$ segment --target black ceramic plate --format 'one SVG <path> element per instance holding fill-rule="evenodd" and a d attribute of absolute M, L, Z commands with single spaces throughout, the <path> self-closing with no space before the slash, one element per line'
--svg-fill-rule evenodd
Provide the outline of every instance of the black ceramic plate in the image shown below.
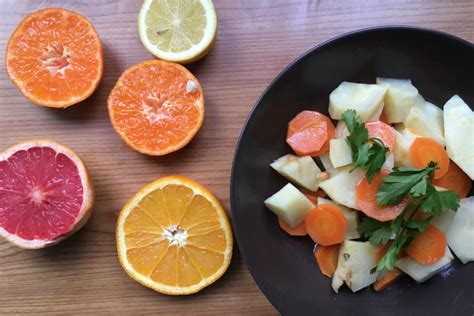
<path fill-rule="evenodd" d="M 417 284 L 407 276 L 380 294 L 368 288 L 354 294 L 345 287 L 337 294 L 333 293 L 330 279 L 321 275 L 317 267 L 312 253 L 313 244 L 308 237 L 290 237 L 279 228 L 276 216 L 264 207 L 263 201 L 286 184 L 286 180 L 271 169 L 268 164 L 275 159 L 291 151 L 285 142 L 287 123 L 300 111 L 308 109 L 327 113 L 329 93 L 343 81 L 374 83 L 377 76 L 393 78 L 409 78 L 427 100 L 439 106 L 443 105 L 452 95 L 457 94 L 472 107 L 474 103 L 474 44 L 447 34 L 432 30 L 404 27 L 383 27 L 354 32 L 338 37 L 310 50 L 287 67 L 270 85 L 258 101 L 244 128 L 235 154 L 231 184 L 231 199 L 233 226 L 239 247 L 250 271 L 260 288 L 274 306 L 285 315 L 474 315 L 474 263 L 463 265 L 457 260 L 449 270 L 421 284 Z M 474 135 L 466 135 L 466 140 L 471 139 Z"/>

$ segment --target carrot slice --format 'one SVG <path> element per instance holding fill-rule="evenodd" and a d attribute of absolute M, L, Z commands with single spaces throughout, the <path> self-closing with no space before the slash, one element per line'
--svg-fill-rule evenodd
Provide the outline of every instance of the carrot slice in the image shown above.
<path fill-rule="evenodd" d="M 335 128 L 331 120 L 326 116 L 318 112 L 310 111 L 303 111 L 289 122 L 287 134 L 287 142 L 292 149 L 299 155 L 307 155 L 316 156 L 329 150 L 329 140 L 335 136 Z"/>
<path fill-rule="evenodd" d="M 457 192 L 460 198 L 466 198 L 472 187 L 472 182 L 470 178 L 452 161 L 450 161 L 447 173 L 439 179 L 434 179 L 433 184 L 440 187 Z"/>
<path fill-rule="evenodd" d="M 322 274 L 329 277 L 332 277 L 337 267 L 338 259 L 339 254 L 340 244 L 337 244 L 329 246 L 324 246 L 318 245 L 314 254 L 317 263 Z"/>
<path fill-rule="evenodd" d="M 446 151 L 443 146 L 434 140 L 430 138 L 422 138 L 420 137 L 415 139 L 410 147 L 410 155 L 414 166 L 418 168 L 426 168 L 426 167 L 430 161 L 437 162 L 439 169 L 435 170 L 434 179 L 438 179 L 445 175 L 449 169 L 450 161 Z"/>
<path fill-rule="evenodd" d="M 287 233 L 292 236 L 303 236 L 307 235 L 305 224 L 304 222 L 298 226 L 294 228 L 293 228 L 290 226 L 283 220 L 279 218 L 278 217 L 278 221 L 281 228 L 282 229 Z"/>
<path fill-rule="evenodd" d="M 311 211 L 305 222 L 308 235 L 312 238 L 315 243 L 325 246 L 341 243 L 344 239 L 345 234 L 347 230 L 348 222 L 347 220 L 339 208 L 333 205 L 324 204 L 318 206 Z"/>
<path fill-rule="evenodd" d="M 381 206 L 376 202 L 376 194 L 380 185 L 383 183 L 382 177 L 387 175 L 391 172 L 389 170 L 383 169 L 380 173 L 373 178 L 371 183 L 369 184 L 366 176 L 359 180 L 356 186 L 356 203 L 360 210 L 368 216 L 379 221 L 389 221 L 395 219 L 403 210 L 408 202 L 407 198 L 397 205 Z"/>
<path fill-rule="evenodd" d="M 408 256 L 412 258 L 417 262 L 421 264 L 430 265 L 435 263 L 444 257 L 446 249 L 446 238 L 443 232 L 434 226 L 430 224 L 425 231 L 417 235 L 409 246 L 406 251 Z"/>
<path fill-rule="evenodd" d="M 386 147 L 392 152 L 395 145 L 396 139 L 395 132 L 391 126 L 381 121 L 374 121 L 372 122 L 367 122 L 365 125 L 368 131 L 369 137 L 375 137 L 381 139 Z"/>
<path fill-rule="evenodd" d="M 373 284 L 373 287 L 376 292 L 380 292 L 396 281 L 402 276 L 405 274 L 402 271 L 397 268 L 396 268 L 388 272 L 387 273 Z"/>
<path fill-rule="evenodd" d="M 319 204 L 318 203 L 318 198 L 323 198 L 327 195 L 326 194 L 324 191 L 320 190 L 318 190 L 314 192 L 304 188 L 300 188 L 301 192 L 315 205 Z"/>

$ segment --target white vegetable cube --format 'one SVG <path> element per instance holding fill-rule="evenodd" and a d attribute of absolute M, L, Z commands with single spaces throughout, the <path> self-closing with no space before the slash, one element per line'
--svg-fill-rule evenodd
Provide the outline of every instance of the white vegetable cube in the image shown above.
<path fill-rule="evenodd" d="M 470 178 L 474 180 L 474 113 L 469 107 L 459 96 L 455 95 L 444 105 L 444 123 L 446 144 L 446 148 L 449 156 Z"/>
<path fill-rule="evenodd" d="M 329 97 L 329 112 L 332 118 L 337 120 L 341 119 L 342 113 L 349 109 L 354 109 L 364 122 L 368 121 L 372 116 L 383 108 L 383 101 L 387 88 L 383 86 L 374 84 L 366 84 L 347 82 L 343 82 L 333 91 L 332 91 Z"/>
<path fill-rule="evenodd" d="M 410 111 L 407 117 L 405 122 L 405 126 L 421 136 L 434 139 L 434 140 L 443 145 L 445 144 L 444 134 L 443 111 L 436 106 L 428 102 L 424 102 L 418 106 L 413 106 Z"/>
<path fill-rule="evenodd" d="M 395 79 L 381 78 L 377 78 L 377 84 L 378 84 L 388 87 L 384 102 L 384 111 L 388 121 L 388 123 L 396 123 L 405 121 L 418 95 L 418 90 L 412 85 L 411 80 Z"/>
<path fill-rule="evenodd" d="M 330 144 L 329 157 L 332 165 L 336 168 L 348 165 L 352 163 L 352 159 L 351 150 L 345 138 L 335 138 L 330 140 Z"/>
<path fill-rule="evenodd" d="M 301 224 L 306 218 L 314 206 L 312 202 L 294 186 L 290 182 L 287 185 L 270 197 L 265 200 L 265 205 L 273 212 L 290 226 L 294 228 Z"/>
<path fill-rule="evenodd" d="M 447 241 L 449 246 L 460 260 L 464 263 L 471 261 L 474 261 L 474 196 L 473 196 L 460 200 L 460 205 L 447 229 L 446 233 Z"/>
<path fill-rule="evenodd" d="M 321 155 L 320 154 L 319 158 L 326 172 L 327 172 L 330 174 L 331 174 L 335 173 L 336 169 L 335 168 L 332 164 L 330 160 L 329 155 L 328 153 L 325 153 Z"/>
<path fill-rule="evenodd" d="M 402 166 L 409 167 L 413 166 L 411 159 L 410 148 L 413 142 L 416 138 L 421 136 L 414 133 L 405 127 L 401 132 L 395 130 L 396 141 L 393 152 L 394 156 L 394 166 Z"/>
<path fill-rule="evenodd" d="M 394 155 L 393 153 L 389 153 L 386 155 L 386 159 L 381 169 L 385 169 L 391 171 L 393 171 L 392 170 L 394 166 L 394 159 L 395 161 Z"/>
<path fill-rule="evenodd" d="M 357 228 L 358 227 L 359 219 L 358 212 L 350 209 L 346 207 L 333 202 L 333 201 L 326 199 L 322 198 L 318 198 L 318 205 L 328 204 L 333 205 L 339 208 L 347 220 L 348 222 L 347 230 L 346 232 L 345 239 L 349 240 L 352 239 L 356 239 L 360 238 L 360 234 Z"/>
<path fill-rule="evenodd" d="M 456 213 L 454 211 L 448 210 L 447 209 L 442 215 L 434 217 L 429 223 L 441 230 L 446 235 L 448 229 Z"/>
<path fill-rule="evenodd" d="M 343 120 L 339 120 L 336 125 L 335 138 L 344 138 L 350 135 L 350 134 L 344 121 Z"/>
<path fill-rule="evenodd" d="M 338 263 L 332 281 L 332 286 L 336 294 L 344 282 L 353 292 L 355 292 L 370 285 L 376 281 L 378 273 L 371 273 L 371 269 L 377 265 L 376 258 L 376 247 L 369 242 L 365 242 L 345 240 L 342 244 L 339 252 Z"/>
<path fill-rule="evenodd" d="M 348 207 L 354 209 L 358 209 L 356 202 L 355 196 L 355 192 L 356 186 L 360 179 L 366 174 L 365 170 L 358 168 L 349 173 L 351 166 L 347 166 L 339 169 L 327 180 L 320 182 L 320 187 L 331 199 L 337 203 Z"/>
<path fill-rule="evenodd" d="M 411 258 L 407 256 L 401 258 L 396 261 L 396 267 L 398 268 L 418 282 L 423 282 L 439 272 L 445 269 L 450 265 L 454 258 L 451 252 L 447 246 L 446 251 L 444 257 L 437 262 L 431 265 L 424 265 L 417 262 Z"/>
<path fill-rule="evenodd" d="M 319 175 L 321 171 L 315 162 L 312 157 L 308 156 L 299 157 L 294 155 L 288 154 L 278 159 L 270 165 L 274 169 L 283 176 L 292 182 L 305 188 L 312 191 L 317 191 L 319 186 Z"/>

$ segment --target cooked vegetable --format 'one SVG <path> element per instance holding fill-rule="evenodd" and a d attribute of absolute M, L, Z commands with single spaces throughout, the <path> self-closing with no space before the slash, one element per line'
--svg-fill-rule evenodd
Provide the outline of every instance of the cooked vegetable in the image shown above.
<path fill-rule="evenodd" d="M 287 142 L 292 149 L 300 156 L 316 156 L 328 151 L 329 149 L 329 140 L 333 138 L 335 134 L 335 128 L 331 120 L 326 116 L 318 112 L 310 111 L 303 111 L 289 122 L 287 134 Z"/>
<path fill-rule="evenodd" d="M 315 243 L 325 246 L 341 243 L 344 239 L 348 226 L 348 222 L 340 209 L 333 205 L 327 204 L 319 205 L 310 212 L 305 221 L 307 234 L 312 238 Z"/>
<path fill-rule="evenodd" d="M 392 153 L 390 153 L 386 155 L 386 158 L 384 164 L 382 166 L 381 170 L 383 170 L 383 169 L 391 171 L 393 169 L 394 165 L 394 154 Z"/>
<path fill-rule="evenodd" d="M 460 206 L 455 215 L 446 232 L 446 235 L 449 247 L 453 250 L 457 257 L 464 263 L 471 261 L 474 261 L 474 196 L 460 200 Z"/>
<path fill-rule="evenodd" d="M 445 247 L 445 253 L 442 259 L 435 263 L 436 264 L 428 265 L 421 264 L 417 262 L 410 257 L 406 256 L 401 258 L 396 261 L 396 267 L 403 271 L 411 277 L 418 282 L 423 282 L 439 272 L 445 269 L 450 265 L 454 258 L 448 247 Z"/>
<path fill-rule="evenodd" d="M 455 95 L 444 105 L 444 115 L 446 146 L 449 157 L 474 181 L 474 148 L 473 144 L 474 126 L 474 113 L 464 101 L 459 96 Z"/>
<path fill-rule="evenodd" d="M 354 209 L 358 209 L 356 202 L 355 195 L 355 191 L 356 185 L 359 181 L 365 174 L 365 170 L 358 168 L 350 172 L 351 168 L 350 166 L 341 168 L 327 180 L 320 182 L 320 187 L 331 199 L 337 203 L 348 207 Z"/>
<path fill-rule="evenodd" d="M 350 209 L 346 207 L 333 202 L 333 201 L 320 197 L 317 201 L 317 205 L 319 205 L 328 204 L 333 205 L 339 208 L 348 222 L 347 230 L 344 238 L 348 240 L 360 238 L 360 234 L 357 228 L 358 227 L 359 219 L 358 212 L 356 211 L 350 210 Z"/>
<path fill-rule="evenodd" d="M 396 268 L 390 271 L 389 271 L 377 280 L 373 285 L 374 290 L 377 292 L 381 292 L 389 286 L 396 282 L 398 279 L 404 275 L 404 272 Z"/>
<path fill-rule="evenodd" d="M 339 252 L 338 263 L 336 270 L 333 277 L 332 284 L 333 289 L 337 293 L 340 287 L 344 283 L 354 292 L 355 292 L 370 285 L 376 281 L 378 273 L 371 273 L 371 268 L 376 265 L 375 255 L 376 247 L 367 242 L 345 240 L 342 244 Z"/>
<path fill-rule="evenodd" d="M 330 141 L 330 145 L 329 156 L 331 163 L 335 168 L 337 168 L 351 164 L 352 161 L 351 150 L 345 138 L 335 138 Z"/>
<path fill-rule="evenodd" d="M 292 182 L 305 188 L 312 191 L 317 191 L 319 186 L 319 175 L 321 171 L 314 161 L 310 156 L 306 156 L 300 157 L 293 155 L 289 154 L 280 158 L 273 162 L 270 166 L 283 176 Z"/>
<path fill-rule="evenodd" d="M 393 151 L 395 160 L 394 162 L 395 166 L 411 167 L 413 164 L 411 160 L 410 152 L 410 148 L 413 141 L 420 136 L 415 134 L 407 128 L 404 128 L 400 131 L 395 130 L 395 137 L 396 139 Z"/>
<path fill-rule="evenodd" d="M 367 216 L 382 222 L 393 220 L 403 211 L 407 204 L 407 200 L 404 200 L 399 203 L 394 205 L 382 206 L 377 203 L 376 195 L 380 186 L 383 182 L 382 177 L 387 175 L 391 172 L 387 170 L 381 170 L 381 173 L 373 178 L 371 183 L 369 184 L 366 177 L 361 178 L 356 187 L 356 202 L 359 209 L 367 215 Z"/>
<path fill-rule="evenodd" d="M 368 131 L 369 138 L 376 138 L 380 139 L 383 143 L 385 147 L 389 148 L 392 152 L 396 141 L 394 129 L 389 125 L 383 122 L 379 121 L 373 121 L 371 122 L 367 122 L 365 125 Z"/>
<path fill-rule="evenodd" d="M 347 110 L 342 115 L 342 119 L 346 124 L 349 131 L 350 135 L 345 138 L 351 150 L 352 160 L 352 170 L 358 167 L 367 170 L 367 178 L 370 183 L 372 179 L 379 172 L 386 159 L 386 154 L 389 150 L 383 143 L 381 139 L 372 137 L 370 139 L 368 130 L 357 114 L 355 110 Z"/>
<path fill-rule="evenodd" d="M 421 264 L 427 265 L 431 265 L 439 261 L 444 256 L 447 243 L 444 233 L 433 225 L 429 225 L 422 233 L 418 234 L 407 248 L 406 251 L 407 255 L 417 262 Z"/>
<path fill-rule="evenodd" d="M 450 210 L 446 211 L 440 215 L 433 218 L 430 222 L 430 224 L 436 227 L 443 232 L 446 236 L 447 238 L 447 230 L 453 219 L 456 213 Z M 448 244 L 449 246 L 449 241 Z"/>
<path fill-rule="evenodd" d="M 322 274 L 329 277 L 333 276 L 337 266 L 340 246 L 340 244 L 334 244 L 336 245 L 324 246 L 318 245 L 314 253 L 315 258 L 320 270 Z"/>
<path fill-rule="evenodd" d="M 471 189 L 472 185 L 471 179 L 452 161 L 449 164 L 447 173 L 439 179 L 434 179 L 432 183 L 436 186 L 456 192 L 460 198 L 466 198 Z"/>
<path fill-rule="evenodd" d="M 278 218 L 279 226 L 287 233 L 292 236 L 306 236 L 307 234 L 305 224 L 304 222 L 294 228 L 288 225 L 285 221 L 280 218 Z"/>
<path fill-rule="evenodd" d="M 338 120 L 336 126 L 336 131 L 335 138 L 344 138 L 350 134 L 344 121 L 342 120 Z"/>
<path fill-rule="evenodd" d="M 418 105 L 412 107 L 404 123 L 406 127 L 412 130 L 416 133 L 424 137 L 433 139 L 442 145 L 445 145 L 444 135 L 443 112 L 440 108 L 428 102 L 422 102 Z"/>
<path fill-rule="evenodd" d="M 325 153 L 318 156 L 326 172 L 328 172 L 330 175 L 335 173 L 336 171 L 335 167 L 332 164 L 329 157 L 329 153 Z"/>
<path fill-rule="evenodd" d="M 289 183 L 280 190 L 270 197 L 265 200 L 265 205 L 280 218 L 286 222 L 290 227 L 295 228 L 303 222 L 314 206 L 312 202 L 302 193 L 290 183 Z"/>
<path fill-rule="evenodd" d="M 442 145 L 430 138 L 420 138 L 415 139 L 410 147 L 410 154 L 411 160 L 414 166 L 418 168 L 423 168 L 428 165 L 429 162 L 433 161 L 437 163 L 438 169 L 434 173 L 434 179 L 438 179 L 444 176 L 448 171 L 450 161 L 449 160 L 447 153 Z"/>
<path fill-rule="evenodd" d="M 347 82 L 343 82 L 333 91 L 332 91 L 329 97 L 329 108 L 328 110 L 332 118 L 337 120 L 341 119 L 343 112 L 349 109 L 355 109 L 365 123 L 368 120 L 383 107 L 383 101 L 387 88 L 379 85 L 371 84 L 366 84 Z"/>
<path fill-rule="evenodd" d="M 382 78 L 377 78 L 376 82 L 381 85 L 389 87 L 388 88 L 384 101 L 384 113 L 386 117 L 386 123 L 396 123 L 405 121 L 413 105 L 418 94 L 418 90 L 412 85 L 411 80 Z"/>
<path fill-rule="evenodd" d="M 314 205 L 315 207 L 318 203 L 318 201 L 317 201 L 319 197 L 325 197 L 326 195 L 324 191 L 320 190 L 315 191 L 315 192 L 302 188 L 300 190 Z"/>

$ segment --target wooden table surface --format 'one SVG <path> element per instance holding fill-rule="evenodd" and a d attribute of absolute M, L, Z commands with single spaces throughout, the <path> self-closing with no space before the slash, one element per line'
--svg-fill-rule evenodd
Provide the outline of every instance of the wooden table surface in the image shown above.
<path fill-rule="evenodd" d="M 229 270 L 219 281 L 196 295 L 185 297 L 174 297 L 161 295 L 140 285 L 128 277 L 118 264 L 115 245 L 115 224 L 120 208 L 139 188 L 159 177 L 171 174 L 181 174 L 194 178 L 210 188 L 222 202 L 229 213 L 229 183 L 232 159 L 238 136 L 250 110 L 263 90 L 284 66 L 313 46 L 342 33 L 370 26 L 389 24 L 405 24 L 436 28 L 474 42 L 474 1 L 368 0 L 319 1 L 293 0 L 214 0 L 219 20 L 219 31 L 216 45 L 205 59 L 189 66 L 204 87 L 206 102 L 206 116 L 202 130 L 187 148 L 162 158 L 151 158 L 130 150 L 114 132 L 107 116 L 106 99 L 118 76 L 128 67 L 140 61 L 153 58 L 142 46 L 137 33 L 137 16 L 142 0 L 78 0 L 62 1 L 0 0 L 0 51 L 4 52 L 9 37 L 24 15 L 41 8 L 56 6 L 75 10 L 92 20 L 103 41 L 105 58 L 104 77 L 99 89 L 87 100 L 66 110 L 47 109 L 33 105 L 20 95 L 8 78 L 3 61 L 0 65 L 0 147 L 4 148 L 18 142 L 35 138 L 50 138 L 70 146 L 82 156 L 91 171 L 97 198 L 94 215 L 84 229 L 59 245 L 39 251 L 26 251 L 0 241 L 0 314 L 37 313 L 73 314 L 91 312 L 103 314 L 263 314 L 278 314 L 258 288 L 248 271 L 237 249 Z"/>

